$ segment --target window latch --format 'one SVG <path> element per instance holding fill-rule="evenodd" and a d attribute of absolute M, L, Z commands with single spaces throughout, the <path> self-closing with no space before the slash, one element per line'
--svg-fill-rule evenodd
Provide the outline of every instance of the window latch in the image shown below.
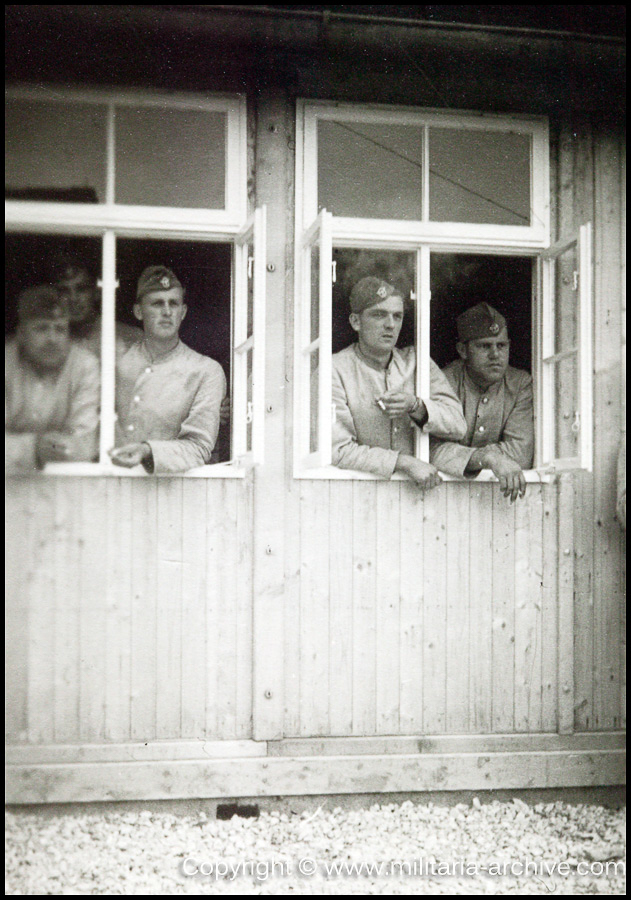
<path fill-rule="evenodd" d="M 334 425 L 336 421 L 336 405 L 332 403 L 331 410 L 331 419 L 332 425 Z"/>
<path fill-rule="evenodd" d="M 253 405 L 251 401 L 248 401 L 246 411 L 246 424 L 251 424 L 253 420 Z"/>
<path fill-rule="evenodd" d="M 254 258 L 253 256 L 248 256 L 247 267 L 247 275 L 248 279 L 251 279 L 253 274 L 253 270 Z"/>
<path fill-rule="evenodd" d="M 578 410 L 576 410 L 574 420 L 571 427 L 571 431 L 575 434 L 578 434 L 580 429 L 580 414 Z"/>
<path fill-rule="evenodd" d="M 332 283 L 336 283 L 336 273 L 337 261 L 332 261 Z"/>
<path fill-rule="evenodd" d="M 578 270 L 574 270 L 573 273 L 573 277 L 572 288 L 574 292 L 578 289 L 579 279 L 579 274 Z"/>

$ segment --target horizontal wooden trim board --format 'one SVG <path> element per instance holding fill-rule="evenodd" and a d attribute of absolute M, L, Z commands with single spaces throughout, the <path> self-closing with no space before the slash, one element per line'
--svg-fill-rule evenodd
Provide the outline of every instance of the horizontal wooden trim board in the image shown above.
<path fill-rule="evenodd" d="M 333 794 L 415 792 L 457 790 L 514 789 L 617 785 L 625 783 L 625 751 L 618 749 L 598 750 L 555 750 L 537 751 L 359 755 L 286 757 L 258 757 L 190 759 L 12 765 L 7 766 L 6 802 L 10 804 L 271 796 Z"/>

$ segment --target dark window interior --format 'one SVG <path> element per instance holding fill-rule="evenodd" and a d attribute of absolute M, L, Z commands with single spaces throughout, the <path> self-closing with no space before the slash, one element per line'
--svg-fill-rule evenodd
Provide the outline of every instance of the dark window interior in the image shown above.
<path fill-rule="evenodd" d="M 482 301 L 489 303 L 507 318 L 511 340 L 510 364 L 517 368 L 531 371 L 532 337 L 531 331 L 532 259 L 524 257 L 452 253 L 432 253 L 430 265 L 430 285 L 432 297 L 430 311 L 431 334 L 430 345 L 432 358 L 441 369 L 457 357 L 456 345 L 457 339 L 456 319 L 461 312 Z M 356 340 L 355 334 L 348 321 L 350 292 L 357 281 L 368 275 L 382 277 L 400 289 L 406 301 L 407 310 L 398 344 L 401 348 L 414 342 L 414 312 L 410 294 L 415 282 L 415 255 L 409 252 L 397 251 L 338 249 L 333 250 L 336 263 L 336 280 L 333 286 L 333 352 L 337 352 Z"/>

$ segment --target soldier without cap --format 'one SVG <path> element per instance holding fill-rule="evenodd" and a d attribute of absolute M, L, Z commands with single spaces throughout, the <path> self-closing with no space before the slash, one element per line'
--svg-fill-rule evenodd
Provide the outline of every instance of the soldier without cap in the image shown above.
<path fill-rule="evenodd" d="M 467 427 L 465 437 L 459 442 L 432 441 L 430 459 L 440 471 L 457 476 L 472 475 L 484 468 L 490 468 L 498 478 L 503 494 L 512 501 L 524 495 L 526 486 L 523 470 L 532 467 L 534 446 L 533 388 L 530 373 L 509 366 L 510 342 L 505 318 L 488 303 L 480 303 L 463 313 L 457 318 L 458 340 L 456 347 L 460 358 L 442 370 L 463 405 Z"/>
<path fill-rule="evenodd" d="M 441 482 L 435 467 L 414 457 L 414 428 L 422 428 L 430 434 L 453 440 L 463 438 L 465 423 L 460 403 L 437 366 L 430 360 L 430 396 L 422 399 L 415 395 L 416 356 L 413 346 L 399 350 L 396 346 L 403 320 L 404 302 L 400 292 L 387 282 L 369 275 L 358 282 L 350 293 L 350 324 L 357 333 L 358 341 L 333 356 L 333 399 L 337 413 L 333 430 L 333 463 L 339 467 L 366 471 L 389 479 L 395 471 L 403 473 L 423 490 L 429 489 Z"/>
<path fill-rule="evenodd" d="M 8 341 L 5 350 L 5 471 L 9 473 L 32 472 L 51 461 L 88 461 L 95 458 L 97 449 L 100 383 L 98 362 L 92 353 L 71 343 L 69 329 L 69 315 L 67 303 L 52 286 L 41 285 L 23 290 L 18 299 L 18 325 L 16 337 Z"/>
<path fill-rule="evenodd" d="M 226 393 L 226 378 L 219 363 L 190 349 L 179 338 L 179 329 L 188 309 L 184 301 L 184 289 L 174 272 L 163 266 L 152 266 L 145 269 L 139 279 L 134 314 L 143 325 L 144 340 L 132 346 L 117 362 L 116 407 L 118 417 L 116 447 L 109 453 L 114 464 L 130 468 L 141 464 L 149 473 L 176 473 L 210 463 L 219 427 L 221 403 Z"/>

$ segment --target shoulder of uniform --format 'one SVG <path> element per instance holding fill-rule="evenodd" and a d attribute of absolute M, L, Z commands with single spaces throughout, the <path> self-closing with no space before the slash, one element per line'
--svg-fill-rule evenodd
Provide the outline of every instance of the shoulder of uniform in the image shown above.
<path fill-rule="evenodd" d="M 203 369 L 214 374 L 219 370 L 223 373 L 223 366 L 213 358 L 200 353 L 194 350 L 182 342 L 180 342 L 180 346 L 186 357 L 190 362 L 199 366 Z"/>
<path fill-rule="evenodd" d="M 89 368 L 99 367 L 99 362 L 97 356 L 90 350 L 75 343 L 71 343 L 69 357 L 74 360 L 77 364 L 85 366 Z"/>
<path fill-rule="evenodd" d="M 514 384 L 521 387 L 525 387 L 531 384 L 533 380 L 531 374 L 525 370 L 523 370 L 508 366 L 506 373 L 506 378 Z"/>

